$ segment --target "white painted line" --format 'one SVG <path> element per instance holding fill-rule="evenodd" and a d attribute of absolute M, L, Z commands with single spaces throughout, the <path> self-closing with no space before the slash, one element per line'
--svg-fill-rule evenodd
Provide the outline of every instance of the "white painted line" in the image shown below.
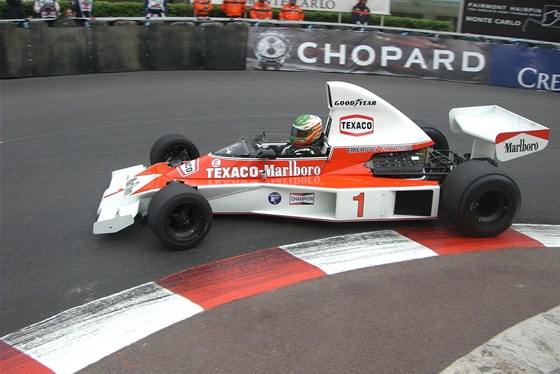
<path fill-rule="evenodd" d="M 512 228 L 519 232 L 532 238 L 540 242 L 547 247 L 553 247 L 560 248 L 560 225 L 547 225 L 525 224 L 513 224 Z"/>
<path fill-rule="evenodd" d="M 2 340 L 21 351 L 58 374 L 73 373 L 149 335 L 203 311 L 202 307 L 153 283 L 148 283 L 75 308 L 6 336 Z"/>
<path fill-rule="evenodd" d="M 522 322 L 506 330 L 457 361 L 441 372 L 441 374 L 488 373 L 560 373 L 560 305 L 546 312 L 538 315 Z"/>
<path fill-rule="evenodd" d="M 394 231 L 377 231 L 366 233 L 333 237 L 304 243 L 282 246 L 280 248 L 305 261 L 319 268 L 329 275 L 373 266 L 435 256 L 438 256 L 434 251 Z"/>

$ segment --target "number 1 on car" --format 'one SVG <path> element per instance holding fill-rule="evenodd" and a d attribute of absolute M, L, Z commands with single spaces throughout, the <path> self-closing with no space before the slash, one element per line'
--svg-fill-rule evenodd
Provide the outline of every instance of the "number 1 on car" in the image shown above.
<path fill-rule="evenodd" d="M 364 210 L 364 206 L 365 194 L 366 193 L 362 192 L 361 193 L 353 197 L 353 201 L 355 201 L 358 203 L 357 212 L 357 217 L 363 217 Z"/>

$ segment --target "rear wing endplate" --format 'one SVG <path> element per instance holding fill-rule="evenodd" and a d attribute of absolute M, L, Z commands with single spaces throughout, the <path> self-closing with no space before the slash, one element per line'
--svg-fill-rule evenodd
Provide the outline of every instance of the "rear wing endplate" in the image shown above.
<path fill-rule="evenodd" d="M 496 158 L 500 161 L 506 161 L 543 150 L 548 144 L 550 129 L 496 105 L 455 108 L 449 112 L 451 130 L 456 133 L 461 132 L 473 136 L 474 138 L 471 154 L 471 158 Z"/>

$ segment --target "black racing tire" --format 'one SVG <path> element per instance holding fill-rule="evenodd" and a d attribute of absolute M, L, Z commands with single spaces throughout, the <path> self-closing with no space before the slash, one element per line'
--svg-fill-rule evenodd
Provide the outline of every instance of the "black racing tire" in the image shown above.
<path fill-rule="evenodd" d="M 521 195 L 517 184 L 506 174 L 485 160 L 470 160 L 453 169 L 443 182 L 441 189 L 442 197 L 441 201 L 444 210 L 455 223 L 468 235 L 474 237 L 495 237 L 509 228 L 519 211 L 521 203 Z"/>
<path fill-rule="evenodd" d="M 185 137 L 177 134 L 169 134 L 161 137 L 154 142 L 150 152 L 150 162 L 152 165 L 160 162 L 183 161 L 193 160 L 199 157 L 200 155 L 199 151 L 195 144 Z"/>
<path fill-rule="evenodd" d="M 449 145 L 447 140 L 444 134 L 439 130 L 435 128 L 429 127 L 421 127 L 422 130 L 434 141 L 434 145 L 431 146 L 435 150 L 449 150 Z"/>
<path fill-rule="evenodd" d="M 195 189 L 181 183 L 175 182 L 169 184 L 160 190 L 154 195 L 149 204 L 147 214 L 148 222 L 155 234 L 166 247 L 175 250 L 183 250 L 191 248 L 203 240 L 208 233 L 212 225 L 213 217 L 211 206 L 205 198 Z"/>

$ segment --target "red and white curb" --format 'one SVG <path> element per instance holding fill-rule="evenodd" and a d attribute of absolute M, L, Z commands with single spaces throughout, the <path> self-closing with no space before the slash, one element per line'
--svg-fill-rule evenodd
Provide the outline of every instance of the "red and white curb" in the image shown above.
<path fill-rule="evenodd" d="M 311 279 L 367 267 L 441 255 L 506 248 L 525 248 L 560 247 L 560 225 L 516 225 L 497 238 L 477 239 L 464 237 L 454 228 L 429 228 L 380 231 L 336 237 L 272 248 L 200 266 L 74 308 L 0 338 L 0 370 L 3 374 L 16 373 L 74 373 L 131 344 L 158 331 L 202 312 L 232 301 L 270 291 Z"/>

